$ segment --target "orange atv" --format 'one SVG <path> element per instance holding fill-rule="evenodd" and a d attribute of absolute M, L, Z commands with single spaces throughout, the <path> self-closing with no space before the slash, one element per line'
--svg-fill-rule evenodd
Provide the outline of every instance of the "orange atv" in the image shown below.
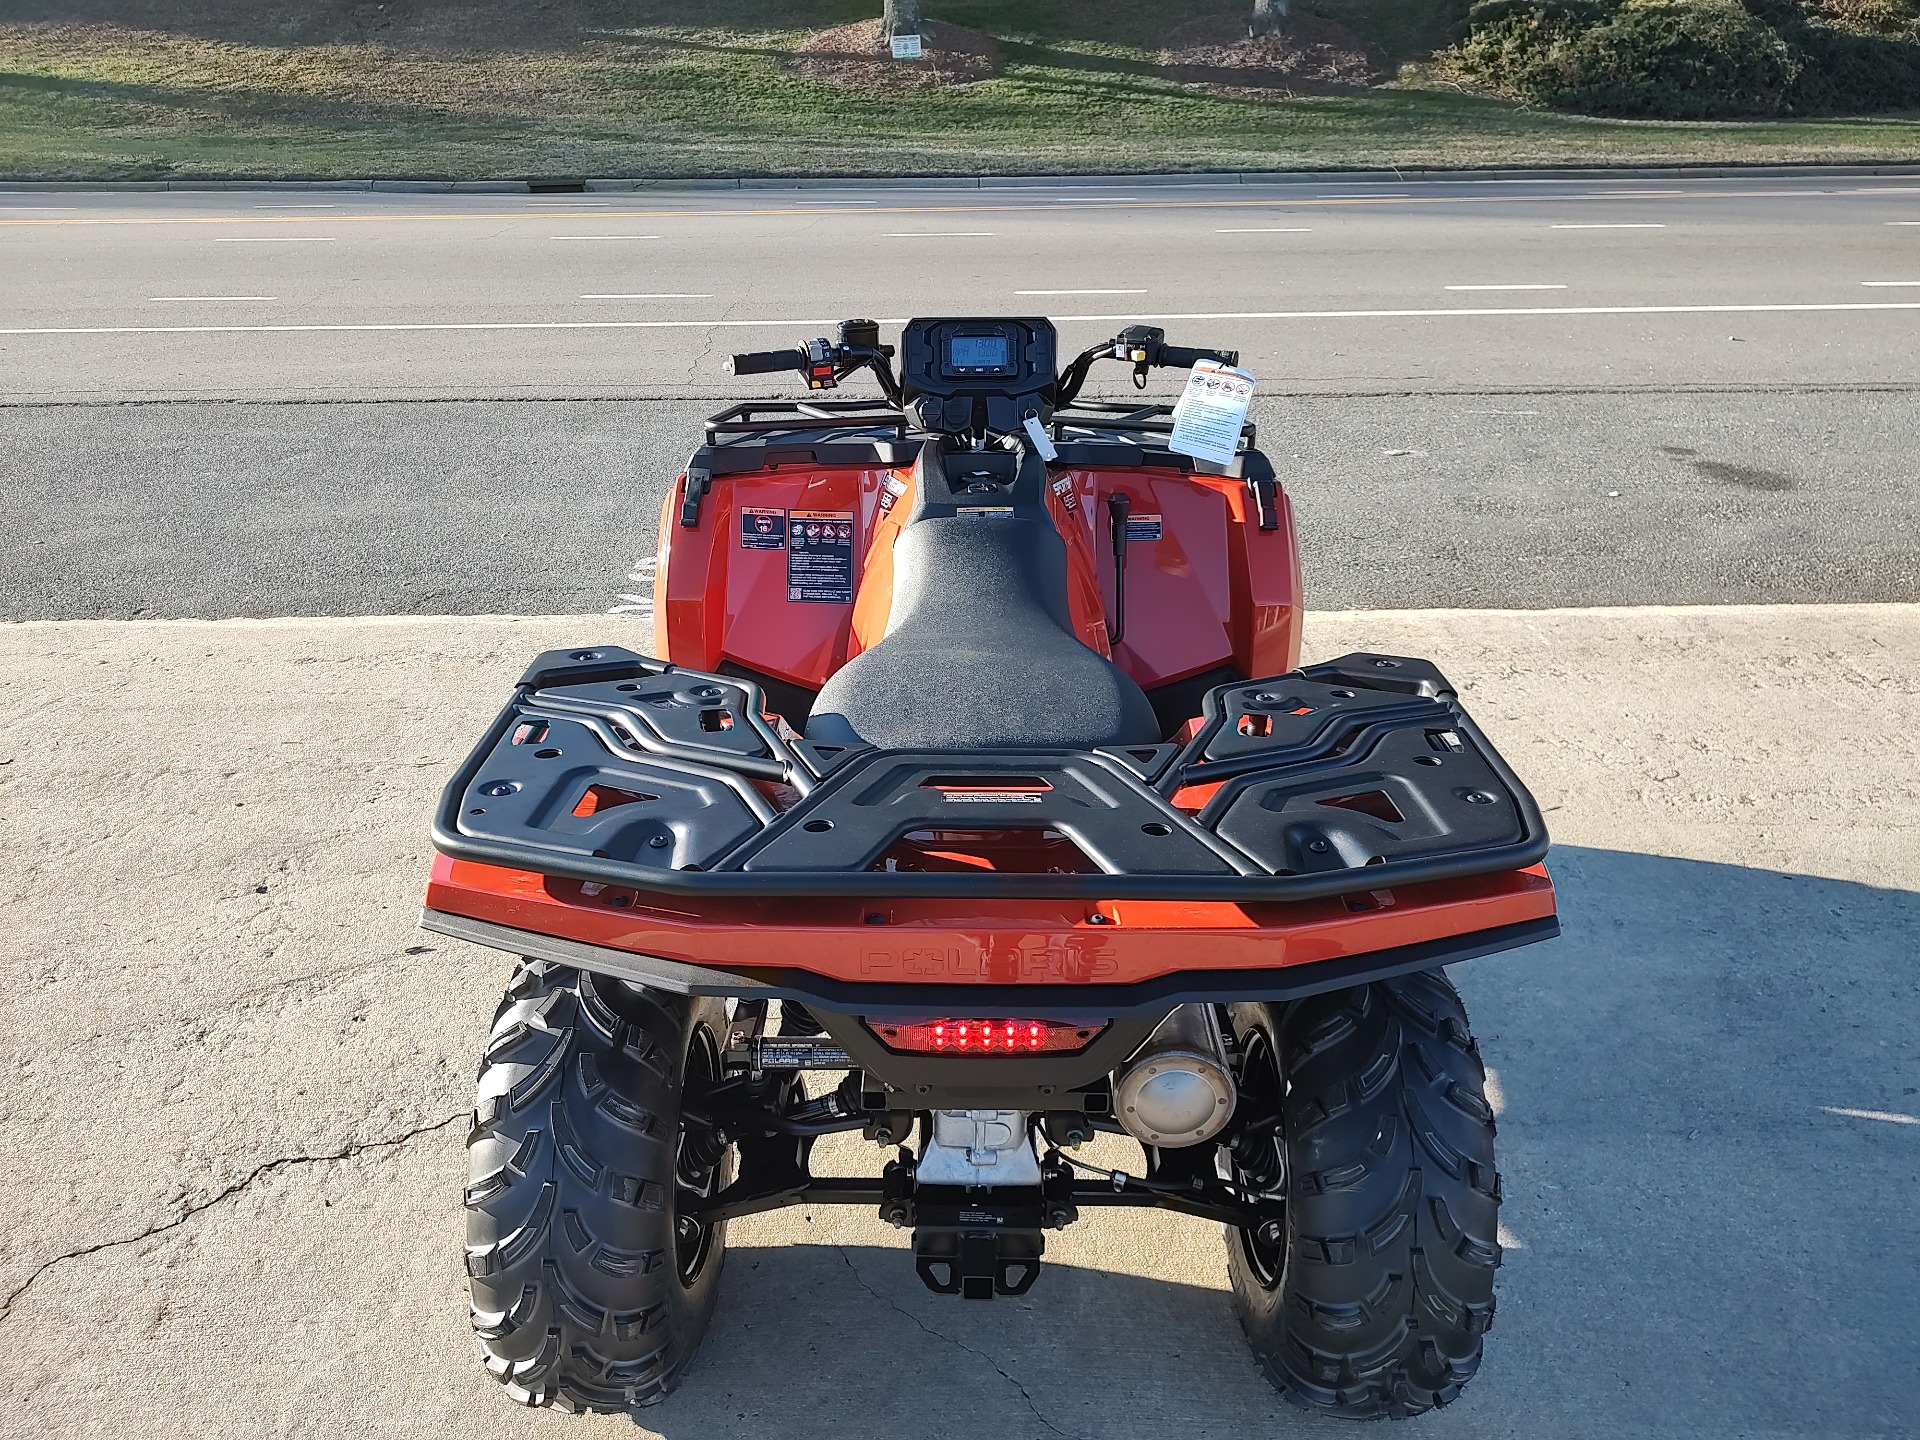
<path fill-rule="evenodd" d="M 934 1291 L 975 1299 L 1023 1294 L 1037 1279 L 1046 1234 L 1101 1206 L 1155 1206 L 1221 1222 L 1235 1307 L 1258 1360 L 1290 1401 L 1356 1419 L 1417 1413 L 1452 1400 L 1476 1370 L 1493 1315 L 1499 1193 L 1483 1068 L 1445 965 L 1558 933 L 1538 808 L 1430 663 L 1365 653 L 1300 668 L 1301 581 L 1290 504 L 1246 424 L 1224 463 L 1194 459 L 1168 406 L 1075 401 L 1096 360 L 1185 367 L 1237 357 L 1170 346 L 1139 326 L 1059 367 L 1052 324 L 1031 318 L 912 320 L 896 354 L 867 320 L 794 350 L 733 357 L 735 374 L 796 369 L 816 392 L 869 370 L 886 399 L 739 405 L 713 418 L 662 513 L 653 658 L 607 644 L 540 655 L 446 791 L 435 822 L 427 928 L 523 956 L 495 1020 L 479 1079 L 466 1197 L 472 1312 L 489 1367 L 518 1401 L 608 1411 L 656 1402 L 681 1379 L 712 1315 L 729 1219 L 795 1203 L 862 1205 L 911 1234 L 914 1269 Z M 817 1136 L 852 1131 L 895 1152 L 878 1175 L 816 1175 L 808 1162 Z M 1135 1171 L 1093 1166 L 1073 1154 L 1102 1131 L 1131 1136 L 1145 1152 Z"/>

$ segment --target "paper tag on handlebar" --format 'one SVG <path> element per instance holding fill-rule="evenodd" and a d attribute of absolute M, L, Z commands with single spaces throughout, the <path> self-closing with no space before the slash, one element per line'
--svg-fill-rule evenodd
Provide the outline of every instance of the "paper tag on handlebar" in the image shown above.
<path fill-rule="evenodd" d="M 1201 360 L 1193 365 L 1186 388 L 1173 410 L 1173 427 L 1168 445 L 1169 450 L 1223 466 L 1234 462 L 1239 437 L 1254 392 L 1255 378 L 1250 372 L 1209 360 Z"/>
<path fill-rule="evenodd" d="M 1036 416 L 1028 416 L 1023 421 L 1023 427 L 1034 449 L 1044 461 L 1053 462 L 1058 458 L 1058 451 Z"/>

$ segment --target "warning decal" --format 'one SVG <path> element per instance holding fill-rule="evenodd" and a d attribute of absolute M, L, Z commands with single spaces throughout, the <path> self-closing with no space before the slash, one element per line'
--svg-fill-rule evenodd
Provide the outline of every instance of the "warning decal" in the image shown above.
<path fill-rule="evenodd" d="M 780 509 L 743 507 L 740 513 L 740 547 L 747 549 L 781 549 L 787 546 L 787 511 Z"/>
<path fill-rule="evenodd" d="M 1163 537 L 1162 515 L 1157 513 L 1129 515 L 1127 522 L 1127 538 L 1129 542 L 1138 541 L 1160 541 Z"/>
<path fill-rule="evenodd" d="M 853 570 L 854 512 L 794 511 L 788 515 L 787 557 L 789 602 L 850 604 L 854 599 Z"/>

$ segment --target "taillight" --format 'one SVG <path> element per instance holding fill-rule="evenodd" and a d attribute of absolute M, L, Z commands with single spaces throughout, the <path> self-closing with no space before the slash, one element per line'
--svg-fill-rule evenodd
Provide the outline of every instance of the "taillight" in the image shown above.
<path fill-rule="evenodd" d="M 1072 1021 L 1025 1019 L 943 1017 L 921 1020 L 869 1020 L 865 1022 L 886 1047 L 897 1052 L 978 1056 L 1076 1052 L 1083 1049 L 1105 1028 L 1105 1021 Z"/>

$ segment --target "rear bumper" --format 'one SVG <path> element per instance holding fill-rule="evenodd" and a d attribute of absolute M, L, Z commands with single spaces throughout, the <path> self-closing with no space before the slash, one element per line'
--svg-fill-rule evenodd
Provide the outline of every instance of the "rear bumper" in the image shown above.
<path fill-rule="evenodd" d="M 922 1014 L 955 1011 L 986 1017 L 1066 1018 L 1095 1014 L 1114 1017 L 1164 1011 L 1185 1002 L 1284 1001 L 1430 969 L 1555 938 L 1560 928 L 1554 915 L 1363 953 L 1269 969 L 1183 970 L 1128 984 L 942 983 L 846 981 L 792 968 L 762 967 L 743 973 L 519 929 L 497 922 L 426 908 L 420 923 L 426 930 L 527 957 L 547 960 L 677 993 L 792 1000 L 851 1015 Z"/>

